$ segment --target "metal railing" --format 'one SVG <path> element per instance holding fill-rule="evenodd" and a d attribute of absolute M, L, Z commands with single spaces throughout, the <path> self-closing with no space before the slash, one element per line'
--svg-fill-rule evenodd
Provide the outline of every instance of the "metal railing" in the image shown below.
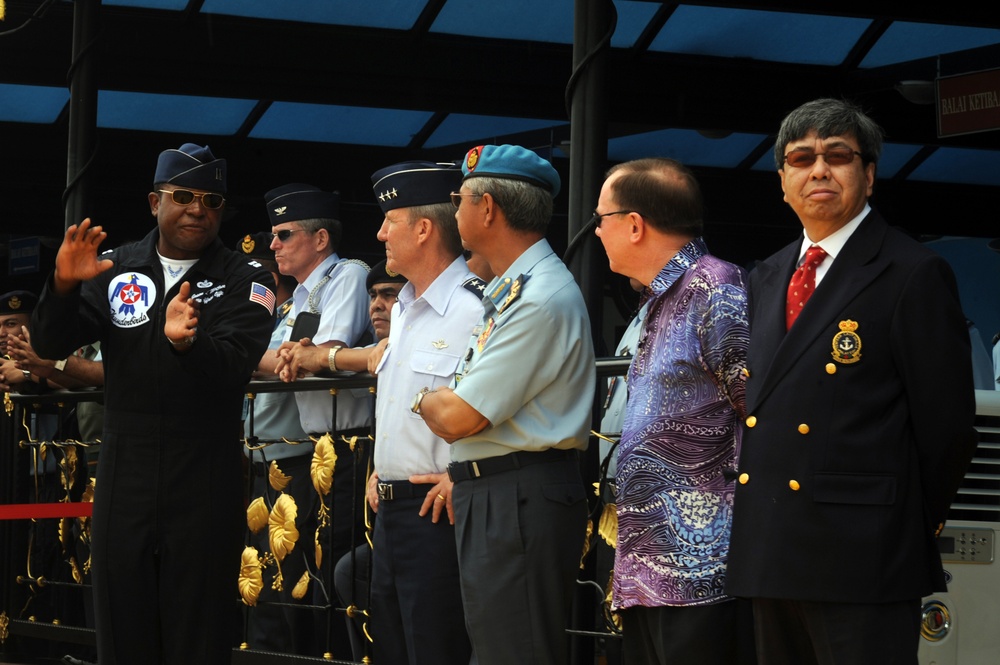
<path fill-rule="evenodd" d="M 84 504 L 92 498 L 84 495 L 93 471 L 87 468 L 86 458 L 99 449 L 99 442 L 74 439 L 65 424 L 77 403 L 102 400 L 103 393 L 98 390 L 60 391 L 39 395 L 9 395 L 7 416 L 0 415 L 0 508 L 38 504 L 46 498 L 37 491 L 43 475 L 66 511 L 82 515 L 55 518 L 55 524 L 70 527 L 73 545 L 85 545 L 90 510 Z M 39 595 L 59 589 L 59 595 L 82 607 L 89 601 L 89 567 L 85 560 L 76 560 L 77 576 L 63 579 L 42 573 L 27 564 L 33 533 L 52 520 L 36 519 L 0 519 L 0 654 L 23 645 L 28 649 L 35 640 L 93 647 L 95 641 L 94 630 L 61 617 L 41 618 L 31 613 Z M 598 584 L 595 557 L 589 555 L 584 561 L 573 621 L 573 662 L 593 662 L 599 641 L 618 638 L 611 624 L 604 625 L 604 588 Z M 334 423 L 336 419 L 337 391 L 367 388 L 372 395 L 370 436 L 356 438 L 354 466 L 363 465 L 365 481 L 370 473 L 374 435 L 374 378 L 366 374 L 332 378 L 311 378 L 288 384 L 275 381 L 253 381 L 245 389 L 251 406 L 258 394 L 276 392 L 330 391 Z M 367 621 L 367 607 L 338 604 L 333 577 L 334 561 L 325 561 L 313 583 L 321 583 L 325 603 L 294 605 L 298 612 L 321 614 L 327 628 L 347 614 Z M 358 662 L 332 659 L 328 629 L 325 654 L 305 655 L 279 654 L 253 650 L 246 645 L 249 614 L 256 608 L 243 606 L 243 646 L 233 652 L 233 663 L 245 663 Z M 596 369 L 600 378 L 594 399 L 596 423 L 605 377 L 625 373 L 629 359 L 599 359 Z M 370 539 L 370 521 L 362 481 L 354 490 L 353 515 L 363 514 L 364 532 L 352 534 L 351 548 Z M 37 439 L 31 432 L 31 417 L 45 413 L 56 416 L 59 425 L 50 439 Z M 587 484 L 597 480 L 597 446 L 592 444 L 583 462 Z M 59 458 L 47 474 L 30 474 L 33 462 L 44 448 L 47 458 Z M 245 432 L 244 444 L 256 449 L 270 443 L 255 437 L 252 407 Z M 247 470 L 247 497 L 251 495 L 256 465 L 250 463 Z M 592 499 L 591 513 L 600 516 L 600 497 Z M 78 450 L 74 469 L 66 460 L 70 450 Z M 64 564 L 73 555 L 71 547 L 59 552 Z M 370 641 L 361 663 L 372 663 Z M 332 512 L 332 492 L 323 499 L 327 510 Z M 234 590 L 238 568 L 234 561 Z"/>

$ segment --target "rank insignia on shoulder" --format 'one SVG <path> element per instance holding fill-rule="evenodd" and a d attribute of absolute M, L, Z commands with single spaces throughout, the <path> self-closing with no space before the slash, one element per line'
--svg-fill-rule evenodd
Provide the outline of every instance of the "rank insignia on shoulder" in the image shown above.
<path fill-rule="evenodd" d="M 835 334 L 832 341 L 832 356 L 835 361 L 845 364 L 852 364 L 858 362 L 861 357 L 861 350 L 862 342 L 856 331 L 860 325 L 856 322 L 848 319 L 839 323 L 840 332 Z"/>
<path fill-rule="evenodd" d="M 463 287 L 478 297 L 482 298 L 486 286 L 486 282 L 479 278 L 474 276 L 469 278 L 463 283 Z"/>
<path fill-rule="evenodd" d="M 514 302 L 520 297 L 523 284 L 526 280 L 524 275 L 520 275 L 509 283 L 509 288 L 502 303 L 496 304 L 496 297 L 503 294 L 495 294 L 494 301 L 498 313 L 502 313 Z"/>

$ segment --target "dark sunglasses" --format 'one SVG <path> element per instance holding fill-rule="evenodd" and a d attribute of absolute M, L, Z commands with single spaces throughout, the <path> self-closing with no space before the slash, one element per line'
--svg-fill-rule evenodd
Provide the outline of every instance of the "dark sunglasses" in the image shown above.
<path fill-rule="evenodd" d="M 189 190 L 183 189 L 176 189 L 174 190 L 157 190 L 161 193 L 170 194 L 172 201 L 176 204 L 182 206 L 190 205 L 196 199 L 200 199 L 202 206 L 207 209 L 214 210 L 222 208 L 225 203 L 223 195 L 216 193 L 209 193 L 199 194 Z"/>
<path fill-rule="evenodd" d="M 305 230 L 300 228 L 298 229 L 283 229 L 272 233 L 272 238 L 277 238 L 279 241 L 284 242 L 288 240 L 294 233 Z"/>
<path fill-rule="evenodd" d="M 847 148 L 839 148 L 835 149 L 831 149 L 824 153 L 816 153 L 810 150 L 793 150 L 786 154 L 784 158 L 786 163 L 792 167 L 801 168 L 809 167 L 813 165 L 818 157 L 822 155 L 827 165 L 832 166 L 838 166 L 850 164 L 854 159 L 855 155 L 861 156 L 861 153 Z"/>
<path fill-rule="evenodd" d="M 638 211 L 630 210 L 621 210 L 617 211 L 611 212 L 601 214 L 595 211 L 588 224 L 593 225 L 600 228 L 605 217 L 617 215 L 629 214 Z M 639 213 L 642 217 L 646 216 Z"/>

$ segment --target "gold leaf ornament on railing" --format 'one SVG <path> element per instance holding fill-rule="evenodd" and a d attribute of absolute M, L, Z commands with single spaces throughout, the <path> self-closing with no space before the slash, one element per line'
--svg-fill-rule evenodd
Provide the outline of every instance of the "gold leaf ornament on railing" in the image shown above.
<path fill-rule="evenodd" d="M 63 458 L 57 463 L 61 471 L 60 476 L 62 485 L 65 491 L 69 492 L 73 487 L 75 483 L 78 460 L 77 449 L 73 444 L 62 448 Z"/>
<path fill-rule="evenodd" d="M 580 570 L 584 569 L 585 564 L 585 560 L 591 548 L 591 545 L 594 527 L 592 520 L 588 519 L 586 524 L 584 541 L 583 544 L 583 548 L 580 561 Z"/>
<path fill-rule="evenodd" d="M 316 441 L 310 469 L 310 474 L 314 487 L 320 498 L 317 514 L 318 529 L 325 528 L 329 523 L 329 511 L 323 499 L 324 496 L 328 495 L 332 487 L 334 470 L 336 466 L 337 457 L 331 436 L 327 432 Z"/>
<path fill-rule="evenodd" d="M 332 439 L 329 434 L 325 434 L 316 441 L 310 471 L 311 478 L 315 489 L 320 496 L 326 496 L 330 491 L 337 458 Z"/>
<path fill-rule="evenodd" d="M 255 548 L 248 546 L 242 552 L 241 569 L 238 581 L 238 587 L 243 603 L 249 606 L 255 606 L 263 587 L 262 566 Z"/>
<path fill-rule="evenodd" d="M 297 514 L 297 507 L 293 498 L 287 494 L 281 494 L 270 512 L 269 521 L 269 546 L 277 568 L 271 588 L 280 592 L 283 588 L 283 575 L 281 569 L 281 562 L 294 548 L 299 536 L 295 521 Z"/>
<path fill-rule="evenodd" d="M 247 508 L 247 525 L 251 532 L 255 534 L 260 532 L 269 522 L 269 512 L 263 497 L 256 497 Z"/>
<path fill-rule="evenodd" d="M 599 521 L 598 529 L 598 533 L 610 547 L 616 547 L 618 526 L 618 522 L 615 504 L 609 503 L 605 505 Z"/>
<path fill-rule="evenodd" d="M 291 477 L 283 473 L 279 467 L 276 460 L 271 460 L 268 470 L 268 475 L 270 486 L 276 491 L 281 492 L 286 488 L 291 479 Z"/>
<path fill-rule="evenodd" d="M 302 575 L 291 592 L 292 597 L 295 599 L 300 600 L 304 598 L 308 589 L 310 580 L 309 572 L 307 569 Z"/>
<path fill-rule="evenodd" d="M 269 540 L 270 550 L 278 562 L 282 561 L 288 553 L 292 551 L 299 537 L 299 533 L 295 523 L 297 515 L 297 506 L 293 498 L 287 494 L 281 494 L 270 513 L 268 521 L 269 529 Z"/>

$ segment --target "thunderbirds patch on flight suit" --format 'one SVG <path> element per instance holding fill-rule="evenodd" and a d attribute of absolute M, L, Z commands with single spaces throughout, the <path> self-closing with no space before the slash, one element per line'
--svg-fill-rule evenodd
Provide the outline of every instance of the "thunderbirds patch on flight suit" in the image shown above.
<path fill-rule="evenodd" d="M 151 278 L 144 274 L 137 272 L 121 273 L 110 281 L 108 294 L 111 311 L 111 318 L 114 325 L 121 328 L 132 328 L 146 323 L 150 320 L 147 313 L 156 298 L 156 287 Z"/>
<path fill-rule="evenodd" d="M 833 350 L 831 354 L 834 360 L 840 363 L 847 364 L 852 364 L 859 361 L 861 354 L 861 339 L 856 333 L 859 324 L 849 319 L 839 322 L 840 332 L 835 334 L 832 341 L 832 346 Z"/>

